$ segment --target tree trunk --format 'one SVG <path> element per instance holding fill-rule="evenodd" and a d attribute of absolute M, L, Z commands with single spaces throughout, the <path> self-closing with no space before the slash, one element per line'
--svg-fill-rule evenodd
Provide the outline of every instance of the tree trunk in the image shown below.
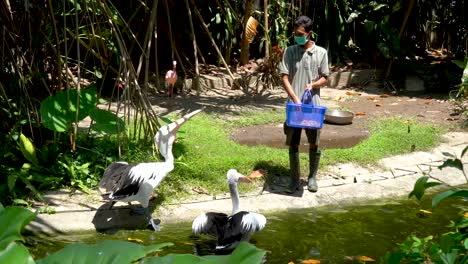
<path fill-rule="evenodd" d="M 255 0 L 246 0 L 245 3 L 245 10 L 242 23 L 243 29 L 241 45 L 241 50 L 240 61 L 241 65 L 244 65 L 248 63 L 249 59 L 249 42 L 246 33 L 246 29 L 248 20 L 253 11 Z"/>

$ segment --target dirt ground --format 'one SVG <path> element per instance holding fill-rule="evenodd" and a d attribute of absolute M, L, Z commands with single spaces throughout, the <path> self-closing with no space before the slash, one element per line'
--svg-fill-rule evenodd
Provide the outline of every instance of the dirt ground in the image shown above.
<path fill-rule="evenodd" d="M 348 88 L 332 88 L 324 87 L 321 91 L 322 104 L 331 109 L 337 108 L 352 111 L 355 115 L 352 123 L 347 125 L 338 125 L 325 123 L 321 132 L 320 148 L 324 149 L 337 148 L 347 148 L 355 145 L 369 136 L 368 126 L 370 121 L 376 118 L 387 117 L 400 117 L 440 125 L 452 131 L 462 131 L 463 117 L 457 113 L 455 105 L 449 100 L 448 95 L 439 95 L 423 93 L 414 94 L 406 93 L 393 94 L 380 88 L 369 86 L 359 90 Z M 281 88 L 270 90 L 254 95 L 242 90 L 232 90 L 228 88 L 208 89 L 198 95 L 194 92 L 183 95 L 178 95 L 174 98 L 168 98 L 163 95 L 152 96 L 151 102 L 159 114 L 163 115 L 174 111 L 183 113 L 202 108 L 209 113 L 215 113 L 219 118 L 228 119 L 244 110 L 253 109 L 264 109 L 271 108 L 283 110 L 286 102 L 286 94 Z M 246 127 L 233 132 L 231 138 L 239 143 L 249 145 L 263 145 L 280 148 L 286 148 L 284 142 L 283 123 Z M 303 132 L 303 139 L 301 143 L 301 151 L 305 151 L 309 148 Z"/>

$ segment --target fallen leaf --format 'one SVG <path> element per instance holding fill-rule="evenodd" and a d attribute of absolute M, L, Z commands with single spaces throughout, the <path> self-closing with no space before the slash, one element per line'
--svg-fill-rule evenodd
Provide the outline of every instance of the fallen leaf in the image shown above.
<path fill-rule="evenodd" d="M 370 262 L 376 261 L 375 260 L 369 257 L 365 256 L 357 256 L 357 260 L 359 261 Z"/>
<path fill-rule="evenodd" d="M 426 105 L 431 105 L 433 103 L 430 101 L 425 102 Z"/>
<path fill-rule="evenodd" d="M 355 112 L 354 114 L 357 116 L 361 116 L 366 115 L 366 112 Z"/>
<path fill-rule="evenodd" d="M 416 115 L 419 117 L 426 117 L 424 115 L 420 114 Z"/>
<path fill-rule="evenodd" d="M 377 107 L 381 107 L 382 105 L 383 104 L 376 103 L 375 106 Z"/>
<path fill-rule="evenodd" d="M 465 212 L 464 215 L 465 218 L 468 218 L 468 212 Z"/>
<path fill-rule="evenodd" d="M 303 264 L 319 264 L 320 262 L 320 260 L 312 259 L 307 259 L 309 260 L 304 260 L 300 263 Z"/>
<path fill-rule="evenodd" d="M 369 257 L 365 256 L 346 256 L 345 258 L 352 261 L 356 261 L 369 262 L 374 262 L 375 260 Z"/>
<path fill-rule="evenodd" d="M 427 95 L 422 98 L 426 99 L 432 99 L 433 97 L 429 95 Z"/>
<path fill-rule="evenodd" d="M 459 118 L 455 118 L 449 117 L 450 118 L 446 118 L 445 120 L 450 121 L 454 121 L 459 120 Z"/>
<path fill-rule="evenodd" d="M 337 96 L 335 99 L 335 101 L 341 101 L 342 97 L 341 96 Z"/>
<path fill-rule="evenodd" d="M 404 122 L 405 124 L 409 124 L 413 122 L 410 120 L 405 120 Z"/>
<path fill-rule="evenodd" d="M 142 239 L 128 237 L 127 240 L 133 242 L 143 243 L 145 241 L 141 240 Z"/>
<path fill-rule="evenodd" d="M 380 96 L 381 98 L 385 98 L 390 97 L 390 95 L 386 94 L 381 94 Z"/>
<path fill-rule="evenodd" d="M 381 101 L 377 99 L 375 99 L 371 101 L 375 102 L 379 102 Z"/>
<path fill-rule="evenodd" d="M 249 176 L 246 176 L 251 179 L 262 177 L 267 174 L 267 170 L 259 169 L 260 170 L 256 170 L 252 172 L 251 173 Z"/>
<path fill-rule="evenodd" d="M 419 211 L 426 214 L 432 214 L 432 211 L 421 209 Z"/>
<path fill-rule="evenodd" d="M 375 100 L 375 97 L 368 97 L 367 100 L 371 100 L 371 101 Z"/>
<path fill-rule="evenodd" d="M 195 186 L 194 187 L 193 185 L 192 190 L 195 192 L 199 194 L 204 194 L 209 195 L 209 192 L 205 189 L 201 187 Z"/>
<path fill-rule="evenodd" d="M 347 95 L 354 95 L 352 96 L 356 95 L 360 96 L 362 94 L 360 93 L 359 93 L 351 91 L 347 91 L 346 94 Z"/>

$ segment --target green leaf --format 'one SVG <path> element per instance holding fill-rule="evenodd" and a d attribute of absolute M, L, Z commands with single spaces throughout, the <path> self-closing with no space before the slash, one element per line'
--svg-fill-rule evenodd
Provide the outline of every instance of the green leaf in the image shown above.
<path fill-rule="evenodd" d="M 90 111 L 90 117 L 96 122 L 91 125 L 91 129 L 98 132 L 109 134 L 116 134 L 125 130 L 125 122 L 115 114 L 109 111 L 96 108 Z"/>
<path fill-rule="evenodd" d="M 187 263 L 200 264 L 228 263 L 245 264 L 256 264 L 263 263 L 263 259 L 266 252 L 263 250 L 257 248 L 253 245 L 249 243 L 245 242 L 241 242 L 237 248 L 229 255 L 218 255 L 196 256 L 191 255 L 187 254 L 169 254 L 165 256 L 156 258 L 147 258 L 140 263 L 149 264 L 176 264 L 178 263 L 183 264 Z"/>
<path fill-rule="evenodd" d="M 246 242 L 241 242 L 234 251 L 231 255 L 230 260 L 229 258 L 229 263 L 247 264 L 254 263 L 262 263 L 262 261 L 266 252 L 263 250 L 258 249 L 253 245 Z"/>
<path fill-rule="evenodd" d="M 458 169 L 462 171 L 463 171 L 463 164 L 460 159 L 446 159 L 443 164 L 437 167 L 440 169 L 444 168 L 445 167 L 453 167 Z"/>
<path fill-rule="evenodd" d="M 468 150 L 468 146 L 466 146 L 463 150 L 461 154 L 461 157 L 463 157 Z"/>
<path fill-rule="evenodd" d="M 41 103 L 40 112 L 42 123 L 45 127 L 54 131 L 61 132 L 66 131 L 72 122 L 76 121 L 76 114 L 77 108 L 76 106 L 78 94 L 77 90 L 71 90 L 67 91 L 60 91 L 54 96 L 50 96 Z M 89 115 L 89 111 L 97 106 L 97 94 L 94 85 L 90 88 L 81 90 L 79 103 L 78 122 Z"/>
<path fill-rule="evenodd" d="M 432 207 L 434 207 L 443 200 L 450 197 L 468 197 L 468 190 L 450 190 L 439 194 L 433 198 L 432 203 Z"/>
<path fill-rule="evenodd" d="M 18 207 L 7 207 L 0 210 L 0 226 L 2 227 L 0 230 L 0 251 L 7 247 L 11 242 L 16 241 L 22 241 L 23 239 L 21 235 L 21 232 L 26 225 L 36 217 L 37 215 L 27 209 Z"/>
<path fill-rule="evenodd" d="M 375 5 L 373 8 L 374 11 L 376 11 L 382 8 L 387 7 L 387 5 L 385 4 L 377 4 L 379 5 Z"/>
<path fill-rule="evenodd" d="M 170 243 L 165 243 L 146 246 L 125 241 L 107 240 L 97 244 L 91 245 L 79 243 L 75 244 L 71 244 L 60 250 L 42 259 L 37 261 L 37 263 L 62 263 L 66 259 L 67 263 L 84 264 L 91 263 L 95 264 L 120 263 L 132 263 L 144 257 L 148 254 L 159 250 L 164 247 L 171 246 L 174 244 Z"/>
<path fill-rule="evenodd" d="M 412 198 L 410 197 L 415 196 L 419 201 L 422 198 L 426 190 L 426 189 L 442 184 L 438 182 L 426 182 L 430 179 L 428 178 L 430 177 L 424 176 L 418 179 L 415 184 L 412 191 L 410 193 L 408 197 L 408 198 Z"/>
<path fill-rule="evenodd" d="M 452 60 L 451 62 L 453 63 L 461 69 L 465 69 L 465 64 L 466 66 L 467 62 L 459 60 Z"/>
<path fill-rule="evenodd" d="M 27 249 L 22 245 L 12 242 L 5 249 L 0 251 L 0 263 L 18 263 L 27 264 L 31 263 L 31 264 L 35 263 L 32 257 Z"/>
<path fill-rule="evenodd" d="M 12 191 L 16 184 L 16 179 L 17 181 L 18 175 L 15 173 L 8 175 L 7 182 L 9 191 Z"/>
<path fill-rule="evenodd" d="M 170 254 L 160 257 L 156 257 L 146 258 L 140 262 L 143 264 L 175 264 L 179 263 L 202 264 L 212 264 L 221 263 L 220 260 L 227 260 L 228 257 L 229 256 L 217 256 L 211 259 L 206 257 L 190 255 L 191 254 Z M 226 261 L 222 262 L 225 263 L 229 263 Z"/>
<path fill-rule="evenodd" d="M 38 161 L 35 148 L 33 144 L 24 134 L 20 134 L 19 140 L 18 144 L 23 155 L 28 161 L 35 165 L 38 165 Z"/>

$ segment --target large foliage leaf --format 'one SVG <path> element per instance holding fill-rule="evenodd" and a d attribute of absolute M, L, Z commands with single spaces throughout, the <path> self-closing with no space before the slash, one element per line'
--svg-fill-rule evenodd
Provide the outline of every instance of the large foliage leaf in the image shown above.
<path fill-rule="evenodd" d="M 70 124 L 76 120 L 76 113 L 77 109 L 76 104 L 78 95 L 77 90 L 71 90 L 67 91 L 60 91 L 54 96 L 50 96 L 41 103 L 40 112 L 42 123 L 45 127 L 54 131 L 61 132 L 66 131 Z M 84 119 L 92 109 L 96 108 L 97 102 L 97 96 L 96 89 L 94 87 L 86 89 L 80 91 L 78 114 L 78 121 Z"/>
<path fill-rule="evenodd" d="M 429 178 L 430 177 L 424 176 L 418 179 L 415 184 L 412 191 L 410 193 L 408 197 L 410 198 L 413 196 L 414 196 L 419 200 L 421 200 L 426 190 L 426 189 L 442 184 L 439 182 L 428 182 Z"/>
<path fill-rule="evenodd" d="M 109 111 L 96 108 L 90 111 L 90 117 L 96 122 L 91 125 L 91 129 L 98 132 L 109 134 L 116 134 L 123 131 L 125 126 L 124 121 L 115 114 Z"/>
<path fill-rule="evenodd" d="M 6 249 L 0 251 L 0 263 L 12 263 L 31 264 L 35 263 L 32 257 L 27 249 L 23 245 L 12 242 L 6 248 Z"/>
<path fill-rule="evenodd" d="M 11 242 L 18 241 L 22 241 L 21 231 L 30 221 L 34 219 L 36 215 L 32 212 L 27 209 L 18 207 L 8 207 L 4 208 L 0 207 L 0 251 L 6 248 Z M 5 262 L 0 262 L 1 263 Z"/>
<path fill-rule="evenodd" d="M 219 255 L 197 256 L 186 254 L 169 254 L 165 256 L 156 258 L 147 258 L 140 263 L 151 264 L 184 264 L 186 263 L 203 264 L 221 263 L 250 264 L 262 263 L 266 252 L 263 250 L 257 248 L 253 245 L 249 243 L 245 242 L 241 242 L 235 250 L 229 255 Z"/>
<path fill-rule="evenodd" d="M 141 263 L 142 264 L 175 264 L 179 263 L 204 264 L 213 264 L 220 263 L 220 260 L 224 260 L 223 262 L 223 263 L 227 263 L 225 260 L 227 260 L 228 256 L 217 256 L 217 257 L 213 259 L 209 259 L 205 257 L 192 255 L 188 254 L 168 254 L 168 255 L 160 257 L 153 257 L 144 259 Z"/>
<path fill-rule="evenodd" d="M 174 245 L 171 243 L 165 243 L 146 246 L 125 241 L 107 240 L 97 244 L 89 245 L 80 243 L 68 245 L 63 249 L 56 252 L 36 262 L 39 263 L 63 263 L 63 260 L 67 260 L 67 263 L 81 264 L 94 263 L 92 264 L 125 263 L 132 263 L 144 257 L 148 254 L 159 250 L 164 247 Z"/>
<path fill-rule="evenodd" d="M 433 198 L 432 202 L 432 206 L 434 207 L 443 200 L 448 198 L 451 197 L 468 197 L 468 190 L 450 190 L 439 194 Z"/>

